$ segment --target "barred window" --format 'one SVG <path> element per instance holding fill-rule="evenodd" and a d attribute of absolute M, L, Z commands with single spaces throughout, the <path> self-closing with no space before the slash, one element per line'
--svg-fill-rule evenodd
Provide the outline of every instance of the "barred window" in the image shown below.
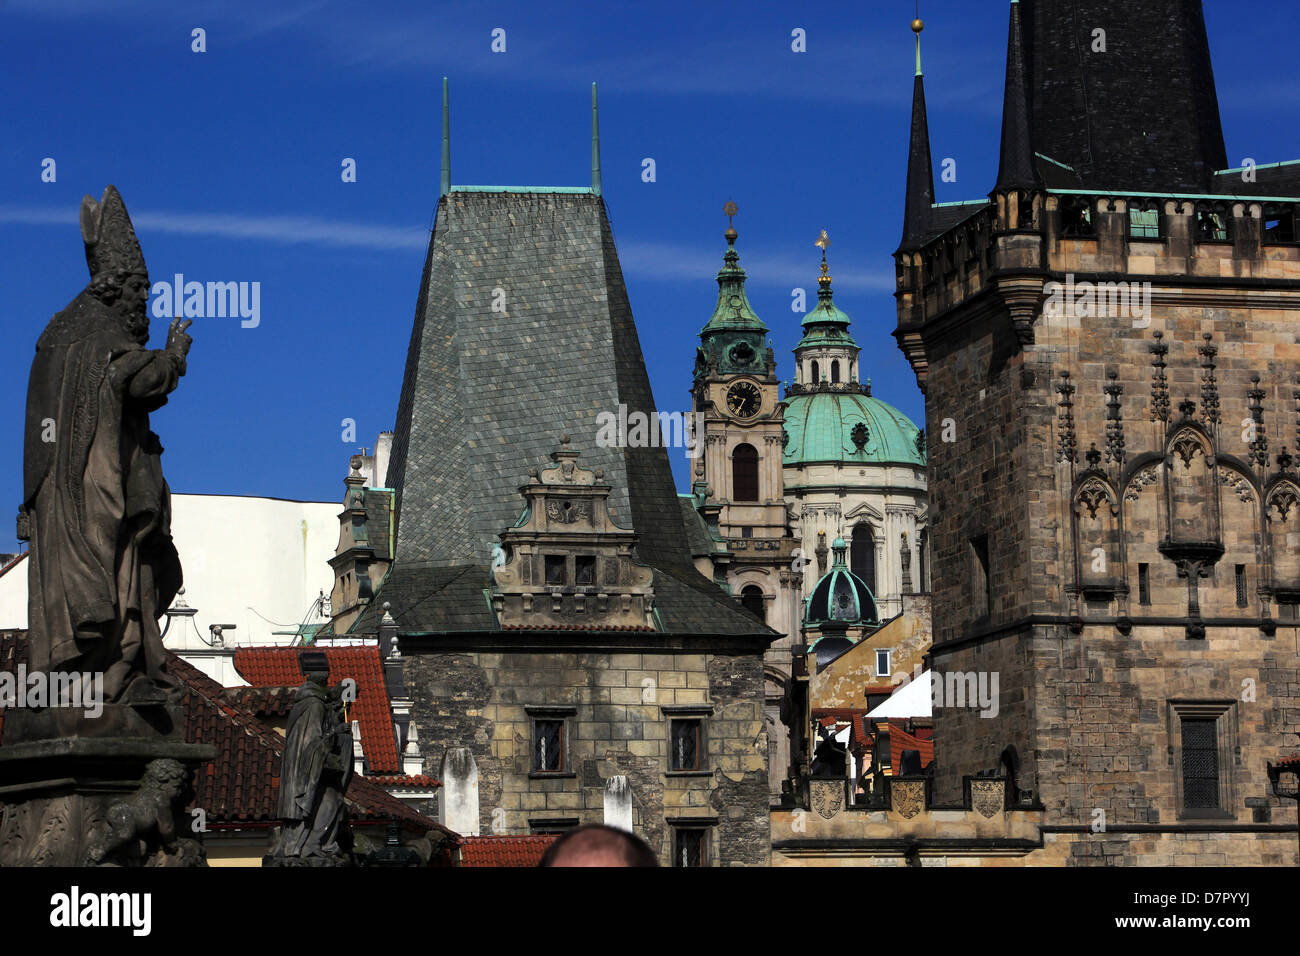
<path fill-rule="evenodd" d="M 560 772 L 564 770 L 564 721 L 559 719 L 539 719 L 534 722 L 533 767 L 534 772 Z"/>
<path fill-rule="evenodd" d="M 671 724 L 672 752 L 671 759 L 671 769 L 675 771 L 688 771 L 699 770 L 701 766 L 702 734 L 701 720 L 697 719 L 672 719 Z"/>
<path fill-rule="evenodd" d="M 673 866 L 678 867 L 704 867 L 706 831 L 702 828 L 688 827 L 677 827 L 674 833 L 674 853 Z"/>
<path fill-rule="evenodd" d="M 1181 722 L 1184 805 L 1187 809 L 1219 809 L 1219 777 L 1216 720 L 1203 718 L 1183 718 Z"/>

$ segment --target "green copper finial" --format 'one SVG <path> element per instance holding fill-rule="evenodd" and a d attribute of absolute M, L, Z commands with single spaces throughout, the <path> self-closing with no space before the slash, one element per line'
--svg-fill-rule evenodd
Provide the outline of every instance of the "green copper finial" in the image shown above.
<path fill-rule="evenodd" d="M 765 334 L 768 330 L 749 304 L 745 291 L 746 272 L 739 266 L 739 257 L 734 245 L 738 235 L 731 220 L 738 211 L 736 203 L 730 200 L 723 206 L 723 212 L 728 218 L 728 227 L 724 235 L 728 245 L 724 258 L 723 268 L 718 272 L 719 297 L 713 314 L 701 334 L 723 331 L 747 331 Z"/>
<path fill-rule="evenodd" d="M 599 197 L 602 193 L 600 162 L 599 124 L 598 117 L 597 84 L 593 81 L 591 90 L 592 100 L 592 193 Z"/>
<path fill-rule="evenodd" d="M 451 186 L 450 159 L 449 112 L 449 101 L 448 78 L 444 76 L 442 92 L 442 128 L 441 161 L 440 195 L 445 196 L 449 194 Z"/>
<path fill-rule="evenodd" d="M 918 13 L 916 17 L 912 22 L 911 28 L 915 35 L 916 64 L 915 71 L 916 76 L 922 76 L 920 35 L 924 27 L 924 22 L 919 16 L 919 2 L 918 5 Z"/>

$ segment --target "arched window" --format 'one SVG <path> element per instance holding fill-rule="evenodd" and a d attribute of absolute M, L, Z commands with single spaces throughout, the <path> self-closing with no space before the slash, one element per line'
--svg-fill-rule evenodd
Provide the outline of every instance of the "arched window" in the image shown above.
<path fill-rule="evenodd" d="M 741 590 L 741 605 L 760 620 L 765 621 L 765 601 L 762 589 L 755 585 L 747 585 Z"/>
<path fill-rule="evenodd" d="M 739 444 L 733 452 L 733 489 L 732 500 L 739 502 L 755 502 L 759 500 L 758 453 L 751 444 Z"/>
<path fill-rule="evenodd" d="M 814 359 L 811 364 L 811 380 L 814 385 L 820 382 L 821 378 L 820 375 L 819 363 Z"/>
<path fill-rule="evenodd" d="M 866 522 L 861 522 L 854 527 L 852 534 L 850 560 L 851 570 L 866 583 L 873 595 L 877 595 L 876 576 L 875 549 L 874 537 L 870 527 Z"/>
<path fill-rule="evenodd" d="M 929 564 L 928 559 L 928 529 L 922 529 L 919 534 L 918 548 L 920 591 L 929 593 L 930 589 L 927 574 Z"/>
<path fill-rule="evenodd" d="M 831 382 L 836 383 L 840 382 L 840 364 L 837 360 L 833 360 L 831 367 Z"/>

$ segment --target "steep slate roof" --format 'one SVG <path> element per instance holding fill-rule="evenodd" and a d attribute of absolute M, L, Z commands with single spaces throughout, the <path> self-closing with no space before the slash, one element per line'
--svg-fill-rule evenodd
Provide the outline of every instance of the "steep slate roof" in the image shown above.
<path fill-rule="evenodd" d="M 370 770 L 375 773 L 401 773 L 401 762 L 397 753 L 390 703 L 384 679 L 382 661 L 376 644 L 338 647 L 313 645 L 312 650 L 325 652 L 330 666 L 330 683 L 335 684 L 349 677 L 357 682 L 357 698 L 350 710 L 350 717 L 359 723 L 363 750 Z M 283 646 L 279 647 L 249 647 L 237 649 L 234 658 L 235 670 L 252 685 L 260 687 L 300 687 L 304 680 L 299 663 L 300 647 Z"/>
<path fill-rule="evenodd" d="M 601 197 L 586 191 L 492 191 L 452 191 L 440 199 L 422 280 L 399 405 L 388 476 L 397 494 L 397 557 L 377 596 L 351 629 L 355 633 L 373 633 L 387 601 L 401 633 L 499 631 L 484 591 L 489 586 L 488 563 L 501 531 L 514 525 L 525 503 L 519 491 L 533 468 L 547 467 L 561 435 L 569 434 L 583 468 L 603 470 L 603 481 L 611 485 L 610 510 L 617 524 L 637 531 L 636 557 L 656 570 L 653 586 L 663 632 L 776 637 L 695 570 L 665 448 L 597 448 L 597 414 L 618 412 L 619 404 L 653 416 L 655 408 L 605 206 Z"/>
<path fill-rule="evenodd" d="M 686 549 L 665 449 L 596 448 L 597 413 L 616 413 L 621 402 L 631 411 L 654 412 L 654 404 L 603 200 L 587 193 L 452 193 L 440 199 L 420 293 L 399 406 L 389 476 L 398 494 L 398 556 L 450 566 L 486 562 L 501 530 L 514 524 L 524 503 L 518 491 L 530 469 L 547 465 L 561 434 L 569 433 L 586 469 L 602 469 L 612 487 L 611 507 L 621 524 L 639 530 L 638 554 L 648 563 L 679 560 Z M 492 311 L 498 288 L 504 295 L 505 312 Z"/>
<path fill-rule="evenodd" d="M 1226 155 L 1201 0 L 1021 0 L 1026 80 L 1031 95 L 1029 124 L 1035 151 L 1077 170 L 1085 188 L 1207 193 L 1213 172 L 1226 168 Z M 1106 52 L 1092 53 L 1093 30 L 1105 29 Z"/>

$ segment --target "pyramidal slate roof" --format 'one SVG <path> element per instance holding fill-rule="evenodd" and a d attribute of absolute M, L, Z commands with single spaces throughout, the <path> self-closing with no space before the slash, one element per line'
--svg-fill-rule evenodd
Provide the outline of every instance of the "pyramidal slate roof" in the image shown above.
<path fill-rule="evenodd" d="M 394 566 L 373 602 L 351 630 L 373 631 L 386 600 L 401 631 L 423 633 L 498 629 L 484 593 L 490 582 L 487 569 L 500 532 L 514 525 L 526 504 L 519 490 L 533 468 L 547 467 L 562 435 L 568 435 L 584 469 L 603 469 L 615 522 L 638 532 L 637 558 L 656 569 L 654 585 L 663 630 L 681 633 L 772 635 L 694 568 L 666 448 L 596 447 L 599 413 L 656 412 L 604 201 L 592 191 L 501 190 L 460 187 L 441 197 L 423 274 L 396 421 L 389 475 L 395 494 L 396 541 Z"/>
<path fill-rule="evenodd" d="M 1029 124 L 1034 151 L 1076 171 L 1082 188 L 1208 193 L 1213 173 L 1228 166 L 1201 0 L 1022 0 L 1017 4 L 1023 25 L 1024 70 L 1030 98 Z M 1093 52 L 1098 30 L 1104 30 L 1105 52 Z"/>

